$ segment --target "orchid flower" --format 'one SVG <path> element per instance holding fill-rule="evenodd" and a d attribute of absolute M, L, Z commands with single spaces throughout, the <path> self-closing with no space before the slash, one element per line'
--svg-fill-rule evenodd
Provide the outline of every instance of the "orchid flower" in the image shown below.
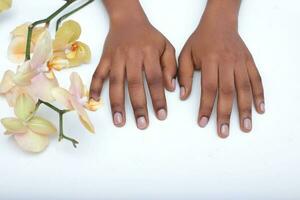
<path fill-rule="evenodd" d="M 91 52 L 89 46 L 79 41 L 78 40 L 81 34 L 81 28 L 79 24 L 72 20 L 70 20 L 63 23 L 59 28 L 56 33 L 55 38 L 53 42 L 53 55 L 51 59 L 48 64 L 48 67 L 51 69 L 62 70 L 60 69 L 66 68 L 75 67 L 89 62 L 91 58 Z"/>
<path fill-rule="evenodd" d="M 39 99 L 49 102 L 54 101 L 51 92 L 50 92 L 52 88 L 58 87 L 58 82 L 53 72 L 49 71 L 45 64 L 51 55 L 52 51 L 52 44 L 50 35 L 48 31 L 44 30 L 40 35 L 40 36 L 37 40 L 33 55 L 31 60 L 26 61 L 18 67 L 16 73 L 10 70 L 6 71 L 0 84 L 0 95 L 5 96 L 10 106 L 14 106 L 17 97 L 22 93 L 27 93 L 36 101 Z"/>
<path fill-rule="evenodd" d="M 25 23 L 21 25 L 16 27 L 11 33 L 12 39 L 9 45 L 8 50 L 8 57 L 10 61 L 14 63 L 19 64 L 23 62 L 25 58 L 26 47 L 27 39 L 28 28 L 30 25 L 30 23 Z M 33 29 L 33 31 L 31 39 L 31 51 L 29 52 L 33 53 L 34 47 L 35 47 L 37 42 L 41 35 L 46 29 L 46 27 L 37 27 Z"/>
<path fill-rule="evenodd" d="M 49 142 L 49 135 L 54 135 L 57 131 L 55 127 L 52 123 L 47 120 L 37 116 L 34 116 L 34 114 L 36 107 L 34 100 L 30 96 L 26 94 L 22 94 L 17 97 L 15 108 L 14 109 L 16 117 L 12 118 L 5 118 L 1 120 L 2 125 L 6 128 L 5 134 L 9 135 L 13 135 L 17 143 L 23 150 L 37 153 L 42 151 L 48 146 Z"/>
<path fill-rule="evenodd" d="M 1 12 L 10 8 L 12 3 L 12 0 L 0 0 L 0 12 Z"/>
<path fill-rule="evenodd" d="M 71 110 L 75 110 L 78 114 L 81 122 L 87 130 L 88 130 L 93 133 L 94 133 L 94 128 L 89 118 L 85 109 L 87 109 L 91 111 L 96 111 L 101 105 L 101 101 L 97 102 L 93 100 L 88 100 L 88 93 L 80 77 L 77 73 L 73 72 L 70 77 L 71 84 L 69 90 L 60 87 L 54 88 L 52 90 L 52 94 L 54 98 L 68 109 Z"/>

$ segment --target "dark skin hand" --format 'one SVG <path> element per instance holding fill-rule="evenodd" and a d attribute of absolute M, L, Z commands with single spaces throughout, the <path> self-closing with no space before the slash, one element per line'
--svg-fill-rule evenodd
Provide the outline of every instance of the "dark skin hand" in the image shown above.
<path fill-rule="evenodd" d="M 169 41 L 158 31 L 149 22 L 138 0 L 104 0 L 103 2 L 107 10 L 110 17 L 110 29 L 106 39 L 102 56 L 99 64 L 93 76 L 90 91 L 90 98 L 98 100 L 105 80 L 109 78 L 109 92 L 112 115 L 113 123 L 118 127 L 124 126 L 126 120 L 124 100 L 125 86 L 125 81 L 127 81 L 130 98 L 136 120 L 137 128 L 144 129 L 148 127 L 149 122 L 146 98 L 144 87 L 143 74 L 145 74 L 146 80 L 149 88 L 153 106 L 158 120 L 164 120 L 167 116 L 167 105 L 164 90 L 165 88 L 170 91 L 174 91 L 176 83 L 175 79 L 176 73 L 176 63 L 175 50 Z"/>
<path fill-rule="evenodd" d="M 181 86 L 180 96 L 182 100 L 187 99 L 191 92 L 193 74 L 194 70 L 201 70 L 202 77 L 201 84 L 201 96 L 198 122 L 201 127 L 205 127 L 207 124 L 211 115 L 215 100 L 217 99 L 217 130 L 218 134 L 221 138 L 225 138 L 229 136 L 229 131 L 230 119 L 234 97 L 236 92 L 238 105 L 241 131 L 250 132 L 252 128 L 252 102 L 253 100 L 257 112 L 261 114 L 265 112 L 264 94 L 261 78 L 253 59 L 250 53 L 238 32 L 238 13 L 240 4 L 240 0 L 208 0 L 206 9 L 198 26 L 186 43 L 181 53 L 179 60 L 179 68 L 178 73 L 180 88 Z"/>

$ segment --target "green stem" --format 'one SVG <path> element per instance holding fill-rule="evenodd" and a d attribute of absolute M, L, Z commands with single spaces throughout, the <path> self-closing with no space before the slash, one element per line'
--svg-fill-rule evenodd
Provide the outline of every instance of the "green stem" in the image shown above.
<path fill-rule="evenodd" d="M 43 104 L 55 111 L 59 114 L 59 141 L 61 141 L 63 139 L 69 140 L 73 145 L 75 149 L 79 143 L 79 142 L 74 139 L 69 137 L 64 134 L 63 127 L 63 115 L 68 112 L 70 111 L 68 110 L 62 110 L 58 108 L 47 102 L 43 101 L 39 99 L 36 105 L 36 110 L 38 109 L 41 104 Z"/>
<path fill-rule="evenodd" d="M 37 21 L 31 24 L 28 28 L 27 41 L 26 46 L 25 61 L 30 60 L 30 56 L 31 42 L 32 34 L 34 27 L 40 24 L 44 24 L 45 23 L 46 25 L 50 23 L 50 21 L 60 13 L 66 8 L 70 5 L 76 1 L 77 0 L 67 0 L 65 4 L 48 17 L 44 19 L 40 20 Z"/>
<path fill-rule="evenodd" d="M 73 10 L 68 13 L 67 13 L 58 19 L 56 25 L 56 31 L 57 31 L 62 21 L 75 13 L 88 5 L 94 1 L 95 0 L 88 0 L 88 1 L 77 8 Z"/>

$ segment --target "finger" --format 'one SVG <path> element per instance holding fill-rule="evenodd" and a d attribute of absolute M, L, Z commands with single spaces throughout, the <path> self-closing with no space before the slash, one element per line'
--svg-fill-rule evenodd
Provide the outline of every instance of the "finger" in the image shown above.
<path fill-rule="evenodd" d="M 264 91 L 261 77 L 259 72 L 253 60 L 254 59 L 251 59 L 248 64 L 248 72 L 250 80 L 255 107 L 258 113 L 263 114 L 265 111 L 265 106 Z"/>
<path fill-rule="evenodd" d="M 177 70 L 176 55 L 174 47 L 169 43 L 171 42 L 167 42 L 165 50 L 161 58 L 161 63 L 163 70 L 164 83 L 165 87 L 168 91 L 174 91 L 176 87 L 176 82 L 175 78 Z"/>
<path fill-rule="evenodd" d="M 179 63 L 178 74 L 180 89 L 180 98 L 183 100 L 188 99 L 186 98 L 190 95 L 192 87 L 192 82 L 193 78 L 194 66 L 193 62 L 190 48 L 186 47 L 184 47 L 179 57 Z"/>
<path fill-rule="evenodd" d="M 252 95 L 250 81 L 248 76 L 247 69 L 241 65 L 241 66 L 236 67 L 234 75 L 235 75 L 235 83 L 237 94 L 237 100 L 239 113 L 240 125 L 242 131 L 246 132 L 250 132 L 252 128 Z"/>
<path fill-rule="evenodd" d="M 128 83 L 128 88 L 131 102 L 134 112 L 136 120 L 137 127 L 142 130 L 147 128 L 149 123 L 148 118 L 147 104 L 146 99 L 143 82 L 142 66 L 142 62 L 135 59 L 129 59 L 127 63 L 126 64 L 126 72 Z"/>
<path fill-rule="evenodd" d="M 229 136 L 229 132 L 230 118 L 231 114 L 234 95 L 234 73 L 232 69 L 233 68 L 228 65 L 227 66 L 219 67 L 219 87 L 217 115 L 217 121 L 218 133 L 221 138 L 225 138 Z"/>
<path fill-rule="evenodd" d="M 144 64 L 146 77 L 151 97 L 154 110 L 155 110 L 156 115 L 159 120 L 165 120 L 167 116 L 167 107 L 165 95 L 164 90 L 163 80 L 161 68 L 159 60 L 159 54 L 149 54 L 145 55 L 145 57 Z"/>
<path fill-rule="evenodd" d="M 218 68 L 217 64 L 207 64 L 206 66 L 204 65 L 202 66 L 201 75 L 201 94 L 200 107 L 198 121 L 200 127 L 205 127 L 207 124 L 211 115 L 213 108 L 217 92 L 218 84 Z"/>
<path fill-rule="evenodd" d="M 106 57 L 102 57 L 93 75 L 92 81 L 91 82 L 89 95 L 90 97 L 91 98 L 97 101 L 99 101 L 99 99 L 102 89 L 104 82 L 108 76 L 109 72 L 110 59 L 109 59 Z"/>
<path fill-rule="evenodd" d="M 124 105 L 125 87 L 124 89 L 125 73 L 125 62 L 124 58 L 123 58 L 117 54 L 116 55 L 112 63 L 111 72 L 110 70 L 109 87 L 110 100 L 112 115 L 114 125 L 120 127 L 124 126 L 126 121 Z"/>

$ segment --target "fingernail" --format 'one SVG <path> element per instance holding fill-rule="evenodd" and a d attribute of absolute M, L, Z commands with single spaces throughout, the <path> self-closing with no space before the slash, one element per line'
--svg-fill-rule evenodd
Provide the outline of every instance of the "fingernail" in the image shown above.
<path fill-rule="evenodd" d="M 173 77 L 172 82 L 172 87 L 174 91 L 176 88 L 176 81 Z"/>
<path fill-rule="evenodd" d="M 250 131 L 252 128 L 252 124 L 251 119 L 248 118 L 244 119 L 243 124 L 243 125 L 245 129 Z"/>
<path fill-rule="evenodd" d="M 262 113 L 265 113 L 265 104 L 263 103 L 260 104 L 260 109 Z"/>
<path fill-rule="evenodd" d="M 220 135 L 221 133 L 221 137 L 225 138 L 229 136 L 229 126 L 227 124 L 223 124 L 222 126 L 221 124 L 221 130 L 220 133 L 221 131 Z"/>
<path fill-rule="evenodd" d="M 185 91 L 186 92 L 184 87 L 181 87 L 180 90 L 180 96 L 182 99 L 185 95 Z"/>
<path fill-rule="evenodd" d="M 93 95 L 89 98 L 94 100 L 96 101 L 99 101 L 100 99 L 100 97 Z"/>
<path fill-rule="evenodd" d="M 209 119 L 207 118 L 209 117 L 201 117 L 199 122 L 199 126 L 203 128 L 207 125 Z"/>
<path fill-rule="evenodd" d="M 146 128 L 147 127 L 147 123 L 145 117 L 141 117 L 137 118 L 137 127 L 142 130 Z"/>
<path fill-rule="evenodd" d="M 114 114 L 114 124 L 117 125 L 121 125 L 123 121 L 123 118 L 121 113 L 117 112 Z"/>
<path fill-rule="evenodd" d="M 157 112 L 157 116 L 159 120 L 165 120 L 167 116 L 167 113 L 165 109 L 161 109 Z"/>

